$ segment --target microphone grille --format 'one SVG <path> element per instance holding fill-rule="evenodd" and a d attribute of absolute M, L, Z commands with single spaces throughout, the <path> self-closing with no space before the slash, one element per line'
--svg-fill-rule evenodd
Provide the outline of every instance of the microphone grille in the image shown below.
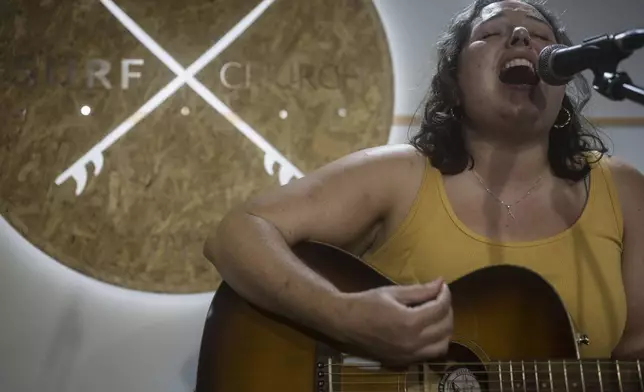
<path fill-rule="evenodd" d="M 540 53 L 537 66 L 537 74 L 546 84 L 558 86 L 567 84 L 570 80 L 570 78 L 561 78 L 556 75 L 551 64 L 552 57 L 555 51 L 560 49 L 567 48 L 567 46 L 562 44 L 553 44 L 545 47 Z"/>

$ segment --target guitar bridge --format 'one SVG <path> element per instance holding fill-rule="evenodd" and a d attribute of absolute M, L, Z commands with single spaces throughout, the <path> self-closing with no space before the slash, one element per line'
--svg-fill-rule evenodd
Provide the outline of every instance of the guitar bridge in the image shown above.
<path fill-rule="evenodd" d="M 339 369 L 342 364 L 343 359 L 343 355 L 337 351 L 322 343 L 318 342 L 316 349 L 315 372 L 313 391 L 318 392 L 340 392 L 340 377 L 341 373 Z"/>

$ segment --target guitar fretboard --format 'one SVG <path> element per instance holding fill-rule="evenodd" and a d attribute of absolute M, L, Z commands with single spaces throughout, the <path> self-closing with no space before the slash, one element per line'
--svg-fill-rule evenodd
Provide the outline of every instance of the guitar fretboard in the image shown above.
<path fill-rule="evenodd" d="M 439 391 L 448 392 L 644 392 L 644 377 L 640 361 L 631 362 L 621 361 L 572 361 L 557 360 L 553 361 L 492 362 L 483 364 L 466 363 L 439 364 L 433 363 L 411 367 L 408 371 L 399 373 L 388 372 L 371 362 L 355 363 L 348 361 L 341 364 L 328 363 L 329 375 L 336 374 L 334 385 L 329 391 L 351 391 L 350 386 L 376 386 L 393 388 L 402 387 L 409 391 L 436 391 L 436 383 Z M 431 370 L 442 367 L 449 364 L 449 370 L 443 374 L 432 374 Z"/>
<path fill-rule="evenodd" d="M 641 362 L 598 361 L 557 361 L 535 362 L 498 362 L 492 372 L 492 364 L 487 364 L 486 374 L 490 392 L 644 392 L 644 381 Z"/>

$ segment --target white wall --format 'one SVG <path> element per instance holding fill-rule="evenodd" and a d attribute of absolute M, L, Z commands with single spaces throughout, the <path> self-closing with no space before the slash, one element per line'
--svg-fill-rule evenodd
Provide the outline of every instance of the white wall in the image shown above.
<path fill-rule="evenodd" d="M 644 127 L 611 127 L 603 130 L 603 139 L 607 141 L 607 147 L 611 149 L 611 153 L 632 164 L 639 170 L 644 173 L 644 157 L 642 154 L 642 147 L 644 147 Z"/>
<path fill-rule="evenodd" d="M 31 245 L 15 232 L 4 219 L 0 219 L 0 309 L 1 313 L 0 354 L 0 392 L 115 392 L 184 392 L 192 391 L 201 333 L 207 310 L 212 296 L 208 294 L 184 296 L 157 295 L 126 290 L 103 284 L 79 274 L 56 262 Z"/>
<path fill-rule="evenodd" d="M 22 239 L 4 220 L 0 221 L 0 392 L 188 392 L 193 386 L 202 326 L 212 295 L 172 296 L 139 293 L 106 285 L 80 275 L 57 263 Z M 400 115 L 413 114 L 424 96 L 433 67 L 434 40 L 453 12 L 468 3 L 464 0 L 441 1 L 419 0 L 375 0 L 389 37 L 395 71 L 395 114 Z M 606 31 L 611 32 L 642 26 L 641 17 L 644 13 L 644 2 L 629 0 L 612 0 L 609 8 L 603 0 L 558 0 L 551 3 L 558 10 L 570 9 L 564 17 L 575 40 Z M 614 143 L 614 150 L 644 171 L 644 158 L 638 148 L 644 145 L 644 129 L 612 128 L 607 131 Z M 644 110 L 631 104 L 616 104 L 598 97 L 591 113 L 600 116 L 644 116 Z M 644 76 L 635 72 L 644 69 L 644 51 L 625 63 L 633 78 L 644 84 Z M 392 130 L 391 142 L 406 140 L 407 127 L 399 126 Z"/>

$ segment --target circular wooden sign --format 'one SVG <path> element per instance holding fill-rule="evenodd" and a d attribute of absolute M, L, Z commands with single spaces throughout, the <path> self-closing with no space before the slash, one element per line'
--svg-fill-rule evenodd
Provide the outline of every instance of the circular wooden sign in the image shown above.
<path fill-rule="evenodd" d="M 353 151 L 387 143 L 393 108 L 393 74 L 385 35 L 373 3 L 368 0 L 310 1 L 288 0 L 165 1 L 151 0 L 51 1 L 9 0 L 0 14 L 0 111 L 4 119 L 0 147 L 0 204 L 2 215 L 31 242 L 58 261 L 86 275 L 108 283 L 137 290 L 170 293 L 204 292 L 215 289 L 221 280 L 213 267 L 201 254 L 205 237 L 233 205 L 263 188 L 283 184 Z"/>

